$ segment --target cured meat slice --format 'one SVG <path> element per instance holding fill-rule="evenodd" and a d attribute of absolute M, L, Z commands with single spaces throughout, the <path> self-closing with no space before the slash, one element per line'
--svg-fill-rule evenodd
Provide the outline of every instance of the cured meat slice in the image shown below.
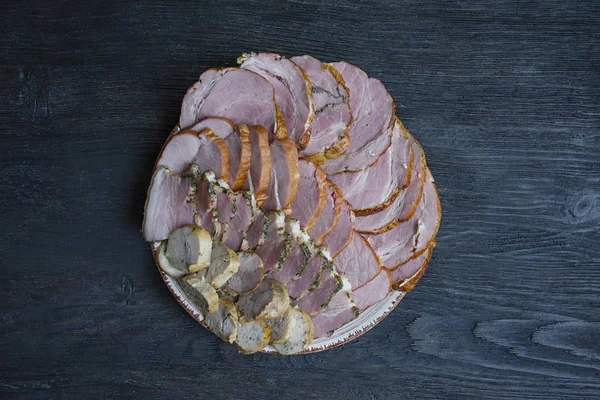
<path fill-rule="evenodd" d="M 351 204 L 357 216 L 373 213 L 385 208 L 394 201 L 400 191 L 409 185 L 413 163 L 413 155 L 409 138 L 403 131 L 401 123 L 397 120 L 392 135 L 392 144 L 379 158 L 375 164 L 361 171 L 336 174 L 330 176 L 330 180 L 338 186 L 344 195 L 345 199 Z M 369 187 L 377 188 L 377 190 L 364 190 Z"/>
<path fill-rule="evenodd" d="M 411 143 L 414 156 L 414 166 L 411 172 L 411 178 L 409 186 L 401 191 L 387 208 L 375 213 L 367 215 L 357 215 L 355 227 L 360 233 L 382 233 L 394 227 L 400 223 L 407 220 L 413 216 L 421 199 L 427 174 L 427 168 L 424 155 L 422 149 L 416 140 L 411 136 L 409 136 Z"/>
<path fill-rule="evenodd" d="M 312 97 L 314 102 L 315 114 L 312 126 L 310 140 L 305 149 L 300 151 L 299 155 L 322 163 L 325 159 L 338 157 L 346 151 L 349 143 L 348 128 L 352 121 L 352 116 L 349 103 L 349 92 L 340 73 L 332 67 L 308 55 L 292 57 L 291 60 L 303 69 L 309 78 L 312 88 Z"/>
<path fill-rule="evenodd" d="M 186 130 L 170 137 L 166 143 L 157 161 L 157 166 L 162 166 L 167 167 L 174 173 L 181 174 L 188 170 L 191 164 L 195 164 L 201 172 L 208 170 L 214 170 L 218 177 L 226 177 L 229 175 L 230 163 L 229 153 L 225 141 L 218 136 L 211 130 L 207 128 L 198 133 L 191 130 Z"/>
<path fill-rule="evenodd" d="M 338 158 L 326 160 L 322 167 L 327 174 L 333 174 L 346 171 L 356 171 L 361 170 L 375 163 L 379 157 L 391 144 L 391 134 L 394 124 L 395 107 L 392 99 L 382 83 L 378 80 L 367 76 L 365 72 L 357 67 L 345 62 L 337 62 L 331 64 L 342 76 L 350 92 L 350 106 L 354 119 L 349 128 L 350 143 L 345 153 Z"/>
<path fill-rule="evenodd" d="M 340 217 L 343 201 L 343 196 L 341 192 L 331 181 L 326 181 L 326 189 L 325 204 L 321 213 L 312 228 L 310 234 L 316 244 L 321 244 L 324 239 L 336 226 Z"/>
<path fill-rule="evenodd" d="M 318 286 L 320 277 L 324 270 L 329 267 L 331 263 L 331 259 L 326 249 L 314 249 L 316 250 L 310 258 L 303 271 L 290 280 L 285 283 L 289 294 L 292 299 L 299 299 Z"/>
<path fill-rule="evenodd" d="M 194 219 L 192 201 L 193 203 L 193 192 L 190 198 L 190 192 L 191 188 L 190 183 L 191 179 L 186 175 L 181 175 L 173 174 L 168 167 L 159 167 L 154 172 L 148 192 L 147 200 L 145 205 L 143 227 L 143 236 L 146 241 L 158 241 L 167 239 L 172 231 L 183 226 L 193 223 Z"/>
<path fill-rule="evenodd" d="M 250 170 L 247 178 L 242 187 L 243 189 L 252 191 L 255 195 L 258 204 L 261 205 L 267 198 L 266 192 L 269 185 L 271 170 L 271 155 L 267 131 L 261 126 L 249 126 L 249 136 L 251 147 Z"/>
<path fill-rule="evenodd" d="M 336 329 L 358 317 L 359 312 L 354 303 L 350 291 L 346 290 L 341 290 L 332 298 L 327 308 L 312 316 L 312 320 L 314 325 L 314 334 L 315 338 L 330 336 Z"/>
<path fill-rule="evenodd" d="M 287 282 L 302 274 L 314 251 L 312 242 L 309 236 L 305 231 L 301 229 L 298 221 L 294 219 L 288 219 L 286 223 L 286 231 L 291 235 L 291 249 L 281 269 L 277 270 L 273 270 L 269 272 L 269 277 L 283 283 Z"/>
<path fill-rule="evenodd" d="M 300 224 L 306 231 L 310 231 L 313 225 L 316 221 L 325 205 L 326 199 L 326 175 L 320 168 L 310 161 L 300 159 L 298 162 L 299 178 L 297 191 L 300 193 L 291 204 L 291 212 L 290 216 L 299 220 Z"/>
<path fill-rule="evenodd" d="M 235 251 L 240 251 L 243 239 L 247 234 L 250 226 L 258 209 L 254 196 L 251 192 L 244 191 L 240 191 L 235 193 L 235 213 L 229 221 L 227 230 L 222 234 L 222 243 Z"/>
<path fill-rule="evenodd" d="M 373 249 L 362 235 L 355 233 L 349 245 L 334 258 L 336 270 L 339 274 L 344 274 L 351 284 L 352 289 L 359 287 L 375 277 L 381 271 L 381 262 Z"/>
<path fill-rule="evenodd" d="M 231 219 L 235 213 L 237 207 L 235 194 L 229 187 L 226 181 L 222 179 L 217 179 L 212 171 L 205 171 L 200 178 L 200 184 L 196 184 L 196 189 L 195 193 L 196 199 L 196 207 L 194 219 L 197 225 L 202 226 L 214 236 L 217 240 L 221 240 L 228 228 Z"/>
<path fill-rule="evenodd" d="M 239 252 L 238 256 L 240 264 L 238 271 L 228 280 L 225 287 L 227 291 L 235 295 L 247 293 L 257 288 L 263 280 L 263 264 L 261 259 L 255 253 L 249 252 Z"/>
<path fill-rule="evenodd" d="M 362 311 L 385 298 L 391 290 L 391 275 L 389 270 L 383 268 L 380 273 L 368 282 L 358 288 L 353 290 L 353 298 L 356 306 Z"/>
<path fill-rule="evenodd" d="M 433 183 L 433 179 L 428 169 L 427 172 L 427 180 L 423 191 L 423 195 L 415 213 L 409 220 L 401 223 L 392 229 L 380 234 L 366 235 L 367 239 L 387 268 L 393 269 L 398 265 L 402 264 L 425 251 L 430 245 L 434 239 L 438 229 L 441 217 L 441 207 L 436 187 Z"/>
<path fill-rule="evenodd" d="M 272 142 L 270 146 L 271 159 L 270 182 L 266 192 L 267 198 L 261 207 L 265 210 L 281 210 L 286 208 L 291 204 L 295 197 L 299 178 L 297 150 L 293 141 L 289 139 L 280 139 Z"/>
<path fill-rule="evenodd" d="M 277 137 L 286 137 L 285 124 L 275 103 L 273 86 L 261 76 L 251 71 L 238 68 L 225 68 L 223 69 L 210 69 L 204 72 L 196 83 L 189 88 L 184 97 L 182 104 L 179 125 L 183 128 L 187 128 L 208 117 L 221 117 L 229 119 L 236 124 L 245 123 L 249 125 L 260 125 L 265 127 L 269 133 Z"/>
<path fill-rule="evenodd" d="M 355 231 L 353 230 L 355 217 L 351 207 L 345 200 L 342 204 L 339 218 L 337 223 L 333 229 L 325 238 L 322 243 L 322 245 L 328 248 L 331 255 L 334 258 L 349 244 Z"/>
<path fill-rule="evenodd" d="M 406 263 L 396 266 L 394 270 L 391 271 L 392 283 L 396 286 L 401 286 L 408 281 L 418 273 L 429 261 L 431 257 L 434 244 L 432 244 L 427 250 L 420 255 L 413 258 L 407 261 Z"/>
<path fill-rule="evenodd" d="M 293 303 L 306 312 L 310 314 L 314 314 L 328 307 L 330 300 L 344 287 L 343 276 L 336 272 L 332 263 L 328 263 L 327 265 L 320 275 L 318 284 L 315 288 L 300 299 L 293 302 Z"/>
<path fill-rule="evenodd" d="M 273 53 L 248 53 L 239 57 L 238 62 L 241 68 L 255 72 L 264 78 L 273 86 L 276 103 L 284 118 L 288 135 L 300 147 L 304 147 L 310 138 L 310 129 L 314 115 L 314 106 L 312 100 L 310 81 L 302 69 L 290 60 Z"/>
<path fill-rule="evenodd" d="M 279 211 L 273 211 L 268 214 L 269 222 L 267 228 L 267 234 L 263 244 L 257 247 L 255 251 L 258 256 L 262 259 L 265 272 L 275 269 L 280 269 L 285 261 L 290 251 L 291 245 L 291 236 L 285 229 L 285 218 L 283 212 Z"/>
<path fill-rule="evenodd" d="M 236 127 L 235 133 L 228 136 L 225 141 L 230 154 L 230 165 L 229 184 L 232 190 L 236 191 L 241 189 L 246 181 L 250 167 L 251 155 L 251 145 L 249 135 L 249 129 L 247 125 L 241 124 Z"/>
<path fill-rule="evenodd" d="M 225 140 L 235 131 L 235 124 L 230 120 L 226 118 L 214 117 L 210 117 L 202 120 L 194 125 L 188 129 L 193 131 L 200 132 L 207 128 L 212 130 L 216 135 Z"/>
<path fill-rule="evenodd" d="M 409 278 L 397 283 L 393 285 L 393 288 L 402 292 L 408 292 L 414 289 L 414 288 L 425 272 L 429 262 L 425 262 L 414 275 Z"/>
<path fill-rule="evenodd" d="M 245 236 L 242 241 L 241 250 L 246 251 L 253 251 L 259 246 L 263 244 L 268 233 L 269 221 L 268 216 L 261 209 L 256 210 L 254 218 L 249 227 Z"/>

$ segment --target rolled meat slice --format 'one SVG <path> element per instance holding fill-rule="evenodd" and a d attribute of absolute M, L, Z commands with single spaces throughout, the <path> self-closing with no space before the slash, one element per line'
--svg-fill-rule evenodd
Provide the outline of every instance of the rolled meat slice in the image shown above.
<path fill-rule="evenodd" d="M 334 258 L 349 244 L 352 239 L 355 230 L 353 230 L 355 217 L 350 204 L 345 201 L 343 201 L 339 218 L 334 228 L 323 240 L 322 245 L 328 249 L 332 257 Z"/>
<path fill-rule="evenodd" d="M 262 208 L 267 211 L 288 209 L 289 206 L 295 198 L 299 179 L 298 160 L 297 150 L 293 141 L 287 138 L 273 141 L 270 146 L 271 160 L 270 181 L 266 192 L 267 198 L 262 205 Z"/>
<path fill-rule="evenodd" d="M 143 236 L 146 241 L 158 241 L 167 239 L 172 231 L 186 225 L 192 224 L 194 220 L 193 203 L 193 185 L 189 184 L 193 181 L 189 176 L 173 174 L 168 167 L 159 167 L 154 172 L 148 192 L 147 199 L 144 211 L 143 231 Z"/>
<path fill-rule="evenodd" d="M 310 82 L 303 70 L 290 60 L 273 53 L 247 53 L 237 58 L 241 68 L 257 73 L 268 81 L 274 87 L 275 101 L 285 120 L 288 136 L 300 147 L 304 147 L 310 138 L 310 129 L 314 115 L 314 107 L 312 99 Z"/>
<path fill-rule="evenodd" d="M 410 140 L 398 119 L 392 134 L 392 144 L 379 158 L 376 163 L 365 169 L 355 172 L 347 172 L 331 175 L 330 180 L 338 186 L 344 195 L 345 200 L 351 204 L 357 216 L 374 213 L 383 209 L 390 205 L 402 190 L 408 186 L 410 182 L 413 163 L 413 154 Z M 364 190 L 369 187 L 376 188 L 378 190 Z"/>
<path fill-rule="evenodd" d="M 315 338 L 329 336 L 338 328 L 358 317 L 359 312 L 354 303 L 350 291 L 341 290 L 332 298 L 327 308 L 312 316 L 312 320 L 314 325 L 314 332 Z"/>
<path fill-rule="evenodd" d="M 271 155 L 267 131 L 261 126 L 249 126 L 249 136 L 251 148 L 250 167 L 247 178 L 242 187 L 243 189 L 252 191 L 255 195 L 258 204 L 261 205 L 267 198 L 266 192 L 268 188 L 271 174 Z"/>
<path fill-rule="evenodd" d="M 386 208 L 375 213 L 366 215 L 356 215 L 355 229 L 362 233 L 367 233 L 371 234 L 382 233 L 393 228 L 400 223 L 409 219 L 413 216 L 421 199 L 427 174 L 427 168 L 423 151 L 417 141 L 409 133 L 414 159 L 414 166 L 411 172 L 411 178 L 410 183 L 407 187 L 400 191 L 391 204 Z"/>
<path fill-rule="evenodd" d="M 324 270 L 324 269 L 328 267 L 330 263 L 329 255 L 323 249 L 318 249 L 309 260 L 301 274 L 284 283 L 288 289 L 288 293 L 292 299 L 299 299 L 318 286 L 319 278 Z"/>
<path fill-rule="evenodd" d="M 228 149 L 224 140 L 217 135 L 208 127 L 199 132 L 188 130 L 182 131 L 177 134 L 170 136 L 165 144 L 157 161 L 156 165 L 169 168 L 173 173 L 180 174 L 189 170 L 191 164 L 197 165 L 201 173 L 207 170 L 213 170 L 218 177 L 228 178 L 230 171 L 230 158 Z"/>
<path fill-rule="evenodd" d="M 216 179 L 215 174 L 211 171 L 205 171 L 200 178 L 201 183 L 196 185 L 195 197 L 196 197 L 195 223 L 203 227 L 210 232 L 215 239 L 221 241 L 228 229 L 229 223 L 236 211 L 237 206 L 235 193 L 229 187 L 227 183 L 224 179 Z"/>
<path fill-rule="evenodd" d="M 255 253 L 249 252 L 240 252 L 238 254 L 240 265 L 238 271 L 225 283 L 225 289 L 230 293 L 234 295 L 244 294 L 252 291 L 259 286 L 263 279 L 263 264 L 261 259 Z"/>
<path fill-rule="evenodd" d="M 394 270 L 391 271 L 392 283 L 395 287 L 399 287 L 406 283 L 418 273 L 429 261 L 431 257 L 433 248 L 436 246 L 434 242 L 427 250 L 420 255 L 413 258 L 407 261 L 406 263 L 396 266 Z"/>
<path fill-rule="evenodd" d="M 257 247 L 262 245 L 267 237 L 269 224 L 269 220 L 267 215 L 261 209 L 256 210 L 254 218 L 247 232 L 242 241 L 241 250 L 246 251 L 254 251 Z"/>
<path fill-rule="evenodd" d="M 369 281 L 360 287 L 353 290 L 353 298 L 356 305 L 360 311 L 362 311 L 374 304 L 386 298 L 389 293 L 392 289 L 391 274 L 389 270 L 383 268 L 379 274 Z"/>
<path fill-rule="evenodd" d="M 223 244 L 235 251 L 240 251 L 243 239 L 247 234 L 250 226 L 258 209 L 254 196 L 251 192 L 245 191 L 239 191 L 235 193 L 235 212 L 229 221 L 228 226 L 221 239 Z"/>
<path fill-rule="evenodd" d="M 315 251 L 313 242 L 305 231 L 301 229 L 298 221 L 289 217 L 286 222 L 286 231 L 291 237 L 291 249 L 281 269 L 277 270 L 270 270 L 269 277 L 282 283 L 286 283 L 291 280 L 301 275 L 309 261 Z"/>
<path fill-rule="evenodd" d="M 337 273 L 332 263 L 330 263 L 322 272 L 319 278 L 319 281 L 315 288 L 301 298 L 293 301 L 292 303 L 311 315 L 319 312 L 328 307 L 331 300 L 343 287 L 344 285 L 343 275 Z"/>
<path fill-rule="evenodd" d="M 352 114 L 349 103 L 349 92 L 340 73 L 332 67 L 308 55 L 291 57 L 291 60 L 304 70 L 310 81 L 312 88 L 312 97 L 314 102 L 315 116 L 312 125 L 310 140 L 305 148 L 299 152 L 300 156 L 308 158 L 318 163 L 322 163 L 328 158 L 337 158 L 345 152 L 349 144 L 348 128 L 352 121 Z"/>
<path fill-rule="evenodd" d="M 424 252 L 432 243 L 438 230 L 441 217 L 441 206 L 437 192 L 431 173 L 427 169 L 427 180 L 424 189 L 422 198 L 413 216 L 407 221 L 401 223 L 392 229 L 380 234 L 369 235 L 365 235 L 368 241 L 384 264 L 389 269 L 393 269 L 398 265 L 402 264 Z"/>
<path fill-rule="evenodd" d="M 297 193 L 299 193 L 291 204 L 291 212 L 290 217 L 298 219 L 302 228 L 309 232 L 321 213 L 325 205 L 327 192 L 326 189 L 326 175 L 320 168 L 310 161 L 299 159 L 298 164 L 299 177 Z"/>
<path fill-rule="evenodd" d="M 316 244 L 319 245 L 323 242 L 324 238 L 335 228 L 339 220 L 342 208 L 344 198 L 342 192 L 330 181 L 326 181 L 326 194 L 324 207 L 312 228 L 310 234 Z"/>
<path fill-rule="evenodd" d="M 229 119 L 236 124 L 245 123 L 249 125 L 262 125 L 273 137 L 286 137 L 285 124 L 275 103 L 273 86 L 260 75 L 248 70 L 237 68 L 225 68 L 223 69 L 210 69 L 204 72 L 196 83 L 189 88 L 184 97 L 182 104 L 179 124 L 181 128 L 187 128 L 208 117 L 220 117 Z"/>
<path fill-rule="evenodd" d="M 331 64 L 342 76 L 350 92 L 350 106 L 354 118 L 349 130 L 350 143 L 345 153 L 337 158 L 326 160 L 322 167 L 328 175 L 348 171 L 358 171 L 373 165 L 391 144 L 391 135 L 394 125 L 395 106 L 393 100 L 383 85 L 379 80 L 368 77 L 366 73 L 357 67 L 345 62 L 337 62 Z"/>
<path fill-rule="evenodd" d="M 355 233 L 349 245 L 337 255 L 334 259 L 337 272 L 345 275 L 351 285 L 352 289 L 358 288 L 376 276 L 380 271 L 382 266 L 380 260 L 374 250 L 362 235 Z"/>
<path fill-rule="evenodd" d="M 275 269 L 280 269 L 283 265 L 291 249 L 291 235 L 285 230 L 285 218 L 283 212 L 279 211 L 273 211 L 268 214 L 269 222 L 267 226 L 267 233 L 263 244 L 257 247 L 255 251 L 258 256 L 262 259 L 265 272 Z"/>

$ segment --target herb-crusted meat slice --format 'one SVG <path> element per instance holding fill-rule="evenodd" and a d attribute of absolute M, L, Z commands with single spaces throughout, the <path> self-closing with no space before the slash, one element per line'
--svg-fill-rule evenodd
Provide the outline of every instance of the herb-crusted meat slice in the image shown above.
<path fill-rule="evenodd" d="M 265 272 L 282 268 L 291 248 L 291 235 L 285 230 L 285 217 L 282 211 L 273 211 L 268 214 L 269 222 L 267 226 L 267 234 L 263 244 L 257 247 L 255 252 L 263 261 Z"/>
<path fill-rule="evenodd" d="M 325 205 L 327 192 L 326 187 L 326 175 L 320 168 L 310 161 L 300 159 L 298 162 L 299 178 L 297 193 L 299 193 L 291 204 L 291 212 L 290 217 L 298 219 L 302 228 L 309 232 L 317 220 Z"/>

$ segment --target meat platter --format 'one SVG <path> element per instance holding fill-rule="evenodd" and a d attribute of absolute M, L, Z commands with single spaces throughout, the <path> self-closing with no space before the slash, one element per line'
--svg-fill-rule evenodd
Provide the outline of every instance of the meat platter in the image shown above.
<path fill-rule="evenodd" d="M 242 353 L 263 352 L 285 354 L 301 354 L 330 349 L 359 336 L 381 321 L 420 280 L 431 257 L 441 217 L 440 199 L 421 146 L 396 116 L 394 101 L 382 83 L 348 62 L 324 63 L 308 55 L 287 58 L 271 53 L 248 53 L 238 57 L 238 67 L 206 70 L 188 90 L 183 99 L 179 123 L 169 135 L 156 161 L 146 203 L 142 234 L 150 244 L 160 273 L 171 292 L 190 315 L 222 340 L 235 344 Z"/>

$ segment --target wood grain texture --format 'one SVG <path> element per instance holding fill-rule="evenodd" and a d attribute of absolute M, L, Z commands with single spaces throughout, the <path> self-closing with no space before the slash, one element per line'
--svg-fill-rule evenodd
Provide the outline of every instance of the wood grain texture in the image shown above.
<path fill-rule="evenodd" d="M 150 398 L 262 399 L 287 397 L 341 399 L 438 398 L 594 399 L 600 397 L 600 5 L 597 1 L 347 1 L 259 1 L 183 2 L 115 0 L 110 2 L 74 1 L 4 2 L 0 16 L 0 118 L 2 125 L 0 204 L 2 271 L 0 313 L 0 397 L 21 399 Z M 241 355 L 196 324 L 170 296 L 140 235 L 143 205 L 154 159 L 176 120 L 184 91 L 206 68 L 233 64 L 240 52 L 270 50 L 289 56 L 308 53 L 327 61 L 348 60 L 384 82 L 396 101 L 398 115 L 423 146 L 441 195 L 444 214 L 431 264 L 421 282 L 384 321 L 366 335 L 342 347 L 324 353 L 295 357 Z"/>

